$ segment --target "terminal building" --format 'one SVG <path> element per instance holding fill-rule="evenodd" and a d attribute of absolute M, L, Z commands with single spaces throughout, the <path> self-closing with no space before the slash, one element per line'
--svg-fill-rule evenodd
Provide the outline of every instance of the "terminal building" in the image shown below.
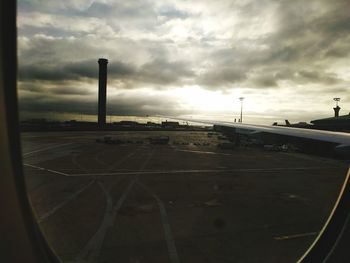
<path fill-rule="evenodd" d="M 180 122 L 170 121 L 164 121 L 166 122 L 162 122 L 161 125 L 163 128 L 179 128 L 181 127 L 179 123 Z"/>
<path fill-rule="evenodd" d="M 350 132 L 350 113 L 347 115 L 338 116 L 341 108 L 337 105 L 334 109 L 334 117 L 331 117 L 322 119 L 312 120 L 311 122 L 317 130 L 318 129 L 326 130 L 339 131 Z"/>

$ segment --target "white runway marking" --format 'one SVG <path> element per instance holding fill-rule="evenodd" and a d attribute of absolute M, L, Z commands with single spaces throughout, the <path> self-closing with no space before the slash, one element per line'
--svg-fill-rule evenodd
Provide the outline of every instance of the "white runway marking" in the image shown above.
<path fill-rule="evenodd" d="M 122 159 L 115 163 L 113 163 L 109 166 L 108 170 L 110 170 L 124 162 L 127 159 L 135 154 L 141 147 L 138 147 L 136 150 L 130 153 Z M 100 152 L 99 152 L 95 154 L 94 158 L 96 162 L 102 165 L 107 166 L 108 164 L 102 160 L 101 160 L 100 156 L 105 154 L 109 150 L 105 150 Z"/>
<path fill-rule="evenodd" d="M 319 232 L 310 232 L 308 233 L 296 234 L 292 235 L 282 236 L 274 237 L 275 240 L 286 240 L 298 238 L 303 237 L 310 236 L 314 236 L 319 234 Z"/>
<path fill-rule="evenodd" d="M 92 238 L 91 238 L 87 244 L 80 252 L 76 258 L 75 262 L 84 262 L 89 263 L 98 262 L 98 261 L 106 233 L 109 227 L 112 227 L 119 210 L 122 206 L 133 186 L 138 181 L 138 177 L 136 173 L 135 176 L 131 181 L 114 207 L 112 197 L 110 196 L 110 192 L 111 188 L 107 189 L 100 181 L 99 184 L 103 191 L 106 197 L 107 203 L 103 220 L 99 228 Z M 146 166 L 153 155 L 154 151 L 153 150 L 149 156 L 140 168 L 141 170 Z M 125 161 L 126 157 L 122 160 Z M 131 157 L 130 153 L 128 156 Z"/>
<path fill-rule="evenodd" d="M 106 153 L 108 151 L 106 150 L 102 150 L 104 151 L 97 152 L 94 156 L 94 160 L 101 165 L 105 166 L 108 164 L 106 163 L 102 160 L 101 161 L 100 156 Z"/>
<path fill-rule="evenodd" d="M 113 224 L 117 211 L 113 209 L 113 202 L 112 198 L 109 193 L 100 181 L 99 184 L 105 195 L 107 202 L 105 213 L 103 220 L 99 228 L 94 235 L 89 241 L 86 246 L 82 249 L 76 258 L 75 262 L 88 262 L 86 263 L 98 262 L 98 259 L 106 233 L 109 227 L 113 226 Z M 134 179 L 128 186 L 119 200 L 122 203 L 125 199 L 127 195 L 136 181 Z"/>
<path fill-rule="evenodd" d="M 138 181 L 137 183 L 153 196 L 157 202 L 158 206 L 160 210 L 161 218 L 163 226 L 165 238 L 167 245 L 169 256 L 172 263 L 178 263 L 180 262 L 175 244 L 170 225 L 167 213 L 164 204 L 156 194 L 149 188 L 145 185 Z"/>
<path fill-rule="evenodd" d="M 192 150 L 188 150 L 176 149 L 176 151 L 187 152 L 193 153 L 204 154 L 219 155 L 232 156 L 232 154 L 224 153 L 215 152 L 209 151 L 202 151 Z"/>
<path fill-rule="evenodd" d="M 29 164 L 25 164 L 25 163 L 22 165 L 34 168 L 39 170 L 46 171 L 48 172 L 57 174 L 65 176 L 69 176 L 69 174 L 68 174 L 54 170 L 50 169 L 48 169 L 41 167 Z"/>
<path fill-rule="evenodd" d="M 80 194 L 94 183 L 94 181 L 92 180 L 86 185 L 81 188 L 70 196 L 65 200 L 44 214 L 45 215 L 40 216 L 37 222 L 40 223 L 47 219 L 48 217 L 52 215 L 69 202 L 75 198 Z"/>
<path fill-rule="evenodd" d="M 78 153 L 74 153 L 71 157 L 72 163 L 76 166 L 81 170 L 87 173 L 88 173 L 88 169 L 84 169 L 86 168 L 79 164 L 79 162 L 77 160 L 78 155 L 79 155 Z"/>
<path fill-rule="evenodd" d="M 67 143 L 65 144 L 60 144 L 43 148 L 29 152 L 23 154 L 23 156 L 27 156 L 32 154 L 35 153 L 45 151 L 47 150 L 56 148 L 68 145 L 75 144 L 73 143 Z"/>
<path fill-rule="evenodd" d="M 102 176 L 125 175 L 133 175 L 140 174 L 138 175 L 147 174 L 166 174 L 189 173 L 215 173 L 238 172 L 267 172 L 290 171 L 299 171 L 308 170 L 327 169 L 334 168 L 326 166 L 324 167 L 318 166 L 316 167 L 295 167 L 273 168 L 248 168 L 226 169 L 205 169 L 201 170 L 201 169 L 195 170 L 197 169 L 191 170 L 151 170 L 135 171 L 131 171 L 107 173 L 101 173 L 79 174 L 69 174 L 69 176 Z"/>
<path fill-rule="evenodd" d="M 112 170 L 116 167 L 121 164 L 134 155 L 142 148 L 140 147 L 139 146 L 136 150 L 130 153 L 123 158 L 116 162 L 112 164 L 108 167 L 108 170 Z M 142 167 L 141 169 L 143 169 Z"/>

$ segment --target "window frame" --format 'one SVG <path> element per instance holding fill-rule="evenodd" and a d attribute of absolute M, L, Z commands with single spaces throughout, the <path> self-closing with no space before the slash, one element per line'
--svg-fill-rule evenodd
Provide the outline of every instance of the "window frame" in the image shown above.
<path fill-rule="evenodd" d="M 0 153 L 0 207 L 2 214 L 0 218 L 0 231 L 1 249 L 0 260 L 6 262 L 60 262 L 44 238 L 34 217 L 28 198 L 23 174 L 18 113 L 17 80 L 17 30 L 16 26 L 17 8 L 16 0 L 1 0 L 0 5 L 0 100 L 0 140 L 1 144 Z M 350 228 L 348 223 L 350 216 L 350 186 L 349 177 L 349 171 L 333 210 L 319 235 L 297 263 L 322 262 L 331 262 L 336 258 L 346 258 L 347 252 L 346 248 L 350 238 Z"/>

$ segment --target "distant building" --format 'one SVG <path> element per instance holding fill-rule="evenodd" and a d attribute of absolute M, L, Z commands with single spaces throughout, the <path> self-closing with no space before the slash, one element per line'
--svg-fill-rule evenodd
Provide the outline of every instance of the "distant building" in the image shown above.
<path fill-rule="evenodd" d="M 68 123 L 72 124 L 76 124 L 77 122 L 77 120 L 71 120 L 64 122 L 67 123 L 68 125 Z"/>
<path fill-rule="evenodd" d="M 310 122 L 315 125 L 315 128 L 320 129 L 330 130 L 341 131 L 350 131 L 350 113 L 347 115 L 340 116 L 314 120 Z"/>
<path fill-rule="evenodd" d="M 162 121 L 161 126 L 164 128 L 179 128 L 180 126 L 179 122 L 167 121 L 163 122 Z"/>
<path fill-rule="evenodd" d="M 120 121 L 118 122 L 114 122 L 113 124 L 118 126 L 129 127 L 135 127 L 140 125 L 141 124 L 135 121 Z"/>
<path fill-rule="evenodd" d="M 159 127 L 160 125 L 160 124 L 153 122 L 148 121 L 146 125 L 148 127 Z"/>
<path fill-rule="evenodd" d="M 336 107 L 333 108 L 334 112 L 334 117 L 327 118 L 315 120 L 311 121 L 312 124 L 314 124 L 314 128 L 319 129 L 325 130 L 342 131 L 350 131 L 350 113 L 347 115 L 339 116 L 339 112 L 341 108 L 340 108 L 337 103 Z M 336 100 L 337 98 L 333 99 L 338 102 L 341 99 Z"/>

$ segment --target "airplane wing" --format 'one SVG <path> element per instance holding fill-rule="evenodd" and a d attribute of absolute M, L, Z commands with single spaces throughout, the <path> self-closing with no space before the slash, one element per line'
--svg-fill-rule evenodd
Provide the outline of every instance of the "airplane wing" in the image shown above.
<path fill-rule="evenodd" d="M 246 133 L 247 130 L 253 132 L 262 132 L 301 138 L 314 140 L 339 144 L 335 147 L 338 152 L 342 152 L 346 151 L 350 153 L 350 133 L 329 131 L 313 129 L 299 128 L 279 126 L 255 125 L 251 124 L 247 124 L 231 122 L 219 121 L 205 120 L 185 118 L 178 118 L 170 117 L 174 119 L 191 122 L 234 128 L 237 133 Z"/>

